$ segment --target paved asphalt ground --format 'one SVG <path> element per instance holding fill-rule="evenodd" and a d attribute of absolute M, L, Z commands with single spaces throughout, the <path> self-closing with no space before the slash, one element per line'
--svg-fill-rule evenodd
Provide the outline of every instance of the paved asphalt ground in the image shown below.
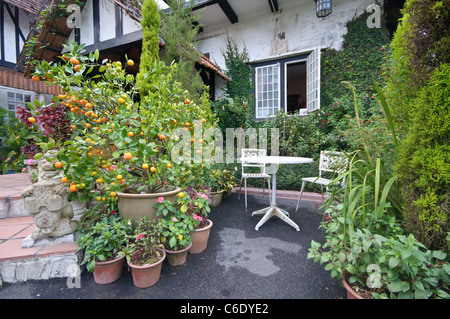
<path fill-rule="evenodd" d="M 295 213 L 296 200 L 287 199 L 277 199 L 278 205 L 291 213 L 291 219 L 300 226 L 300 232 L 274 216 L 257 231 L 254 228 L 261 216 L 252 217 L 250 212 L 268 206 L 268 198 L 249 195 L 249 203 L 248 212 L 245 211 L 244 196 L 238 201 L 238 194 L 232 194 L 229 198 L 224 198 L 222 204 L 211 211 L 210 218 L 214 222 L 207 249 L 199 255 L 189 255 L 185 264 L 174 268 L 164 261 L 161 278 L 155 286 L 144 289 L 135 288 L 126 264 L 121 278 L 116 282 L 106 285 L 99 285 L 94 282 L 92 274 L 84 270 L 81 276 L 81 288 L 68 288 L 66 278 L 57 278 L 48 280 L 6 284 L 0 289 L 0 299 L 152 299 L 151 304 L 159 303 L 167 304 L 168 300 L 174 301 L 172 310 L 176 312 L 184 310 L 183 306 L 190 302 L 190 306 L 214 302 L 222 306 L 221 312 L 230 299 L 241 302 L 245 299 L 247 304 L 273 302 L 279 307 L 295 307 L 296 299 L 346 299 L 346 293 L 343 288 L 322 266 L 306 259 L 311 240 L 322 242 L 322 233 L 318 227 L 322 219 L 322 214 L 317 207 L 317 203 L 302 201 L 299 212 Z M 235 306 L 234 311 L 239 312 L 246 310 Z M 226 311 L 233 311 L 230 305 Z"/>

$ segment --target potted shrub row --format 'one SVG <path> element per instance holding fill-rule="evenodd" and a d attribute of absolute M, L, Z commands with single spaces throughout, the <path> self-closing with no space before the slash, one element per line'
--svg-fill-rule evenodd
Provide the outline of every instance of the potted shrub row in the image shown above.
<path fill-rule="evenodd" d="M 96 205 L 85 216 L 78 228 L 80 234 L 77 239 L 78 251 L 84 251 L 84 258 L 81 264 L 85 264 L 88 271 L 93 272 L 95 282 L 99 284 L 106 284 L 116 281 L 121 276 L 125 258 L 132 273 L 133 280 L 135 287 L 144 288 L 155 285 L 159 280 L 164 259 L 168 258 L 168 263 L 172 266 L 179 266 L 185 263 L 188 251 L 193 254 L 201 252 L 206 249 L 212 222 L 208 218 L 210 200 L 207 194 L 198 192 L 190 189 L 191 193 L 181 191 L 177 196 L 177 200 L 173 201 L 167 198 L 159 197 L 154 207 L 159 218 L 155 219 L 150 219 L 146 216 L 141 217 L 134 228 L 131 219 L 124 219 L 117 212 L 117 203 Z M 199 238 L 196 233 L 204 233 Z"/>

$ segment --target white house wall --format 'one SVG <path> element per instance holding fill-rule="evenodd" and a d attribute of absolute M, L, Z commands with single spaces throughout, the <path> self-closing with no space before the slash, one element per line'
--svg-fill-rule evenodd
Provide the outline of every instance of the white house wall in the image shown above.
<path fill-rule="evenodd" d="M 127 13 L 122 10 L 122 20 L 116 20 L 115 3 L 113 0 L 97 0 L 99 4 L 99 41 L 102 42 L 116 38 L 116 23 L 122 23 L 122 29 L 123 35 L 131 34 L 136 31 L 140 31 L 142 26 L 130 17 Z M 80 43 L 84 43 L 87 46 L 95 44 L 94 31 L 94 11 L 93 2 L 96 0 L 88 0 L 85 5 L 81 13 Z M 69 43 L 75 40 L 75 35 L 73 31 L 68 40 Z"/>
<path fill-rule="evenodd" d="M 14 64 L 17 62 L 16 39 L 16 30 L 15 25 L 8 12 L 6 8 L 4 10 L 4 28 L 3 32 L 4 36 L 4 57 L 0 57 L 6 61 Z M 29 32 L 31 28 L 31 23 L 36 19 L 33 15 L 19 8 L 19 26 L 25 38 L 27 37 Z M 19 50 L 22 50 L 24 43 L 22 39 L 19 37 Z M 14 15 L 15 15 L 14 6 L 10 5 L 9 6 Z"/>
<path fill-rule="evenodd" d="M 347 22 L 357 15 L 363 14 L 368 5 L 375 2 L 375 0 L 333 0 L 333 13 L 326 18 L 317 18 L 315 14 L 315 2 L 311 0 L 297 0 L 288 2 L 280 1 L 281 12 L 275 13 L 269 13 L 250 16 L 239 16 L 239 23 L 206 28 L 198 37 L 198 50 L 203 53 L 209 53 L 210 59 L 223 69 L 226 69 L 222 52 L 225 48 L 227 35 L 236 41 L 241 50 L 244 44 L 248 51 L 251 62 L 255 62 L 274 59 L 282 57 L 310 51 L 318 47 L 340 49 L 343 41 L 343 36 L 347 31 L 345 26 Z M 284 32 L 284 40 L 279 36 Z"/>

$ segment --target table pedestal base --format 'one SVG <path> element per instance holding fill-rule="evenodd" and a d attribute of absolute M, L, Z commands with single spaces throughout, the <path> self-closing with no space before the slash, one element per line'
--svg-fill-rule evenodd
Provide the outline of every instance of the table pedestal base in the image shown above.
<path fill-rule="evenodd" d="M 259 221 L 254 230 L 258 230 L 260 226 L 261 226 L 270 218 L 275 215 L 293 227 L 298 231 L 300 231 L 299 226 L 295 223 L 289 218 L 289 213 L 286 211 L 274 205 L 272 205 L 272 206 L 252 212 L 252 216 L 264 214 L 263 218 Z"/>

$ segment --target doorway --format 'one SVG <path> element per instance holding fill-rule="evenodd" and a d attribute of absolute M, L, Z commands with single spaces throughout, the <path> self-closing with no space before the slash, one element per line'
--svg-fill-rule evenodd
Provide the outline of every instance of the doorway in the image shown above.
<path fill-rule="evenodd" d="M 306 60 L 296 61 L 286 63 L 286 110 L 288 114 L 292 114 L 296 112 L 300 112 L 300 114 L 306 114 L 307 107 L 306 102 L 306 83 L 307 79 L 306 74 Z"/>

